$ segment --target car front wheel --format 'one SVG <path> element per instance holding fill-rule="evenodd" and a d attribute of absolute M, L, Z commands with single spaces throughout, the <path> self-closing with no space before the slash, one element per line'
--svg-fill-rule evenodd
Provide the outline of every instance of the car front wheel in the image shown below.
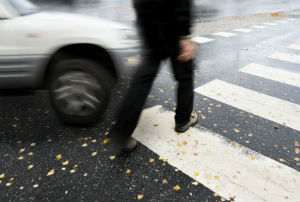
<path fill-rule="evenodd" d="M 100 64 L 91 60 L 83 59 L 68 59 L 54 64 L 50 72 L 49 91 L 51 103 L 60 118 L 64 121 L 71 124 L 78 124 L 83 125 L 97 122 L 100 118 L 107 106 L 109 97 L 112 79 L 111 77 Z"/>

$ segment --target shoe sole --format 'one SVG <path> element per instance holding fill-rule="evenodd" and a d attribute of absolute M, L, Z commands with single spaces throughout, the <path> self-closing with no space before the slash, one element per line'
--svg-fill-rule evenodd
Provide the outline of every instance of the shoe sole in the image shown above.
<path fill-rule="evenodd" d="M 196 121 L 190 125 L 186 128 L 183 129 L 179 129 L 175 128 L 175 131 L 179 133 L 183 133 L 187 131 L 189 128 L 195 126 L 198 122 L 198 118 L 197 121 Z"/>

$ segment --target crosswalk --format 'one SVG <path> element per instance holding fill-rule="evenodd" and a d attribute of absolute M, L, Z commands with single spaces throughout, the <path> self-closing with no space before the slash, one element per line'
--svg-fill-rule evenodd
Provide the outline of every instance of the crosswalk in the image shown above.
<path fill-rule="evenodd" d="M 164 160 L 184 173 L 222 197 L 228 200 L 233 199 L 238 202 L 262 202 L 287 201 L 296 202 L 300 201 L 300 172 L 284 164 L 284 160 L 278 162 L 273 159 L 230 140 L 217 133 L 201 127 L 193 128 L 182 134 L 174 133 L 174 113 L 166 110 L 161 106 L 157 105 L 143 111 L 139 124 L 133 135 L 137 140 L 156 153 Z M 215 79 L 194 89 L 195 92 L 223 104 L 286 127 L 296 131 L 300 139 L 300 105 L 295 103 L 272 96 L 225 81 Z M 253 61 L 238 70 L 242 74 L 253 76 L 260 79 L 265 79 L 295 88 L 300 88 L 300 69 L 295 72 L 287 71 L 284 67 L 261 64 Z M 300 64 L 299 44 L 294 43 L 287 46 L 285 51 L 275 52 L 265 58 L 267 58 L 286 63 Z M 263 29 L 267 26 L 274 26 L 280 23 L 287 23 L 293 20 L 285 20 L 274 23 L 264 23 L 264 25 L 254 25 L 250 28 Z M 194 37 L 193 40 L 198 43 L 207 43 L 216 40 L 205 37 Z M 211 35 L 229 38 L 237 34 L 232 32 L 218 32 Z M 254 30 L 245 28 L 232 30 L 232 31 L 248 33 Z M 292 54 L 287 50 L 294 50 Z"/>

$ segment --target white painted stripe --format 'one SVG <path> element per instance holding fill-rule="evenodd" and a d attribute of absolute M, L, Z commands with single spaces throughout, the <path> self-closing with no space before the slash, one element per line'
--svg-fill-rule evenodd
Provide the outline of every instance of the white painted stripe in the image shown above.
<path fill-rule="evenodd" d="M 300 131 L 300 105 L 295 104 L 290 102 L 273 97 L 260 93 L 241 87 L 219 80 L 214 80 L 200 87 L 195 89 L 196 92 L 214 99 L 224 103 L 261 117 L 272 121 Z"/>
<path fill-rule="evenodd" d="M 193 37 L 192 40 L 197 43 L 205 43 L 210 42 L 216 40 L 214 39 L 203 37 Z"/>
<path fill-rule="evenodd" d="M 254 31 L 250 29 L 246 29 L 242 28 L 240 29 L 234 29 L 233 31 L 241 32 L 248 33 Z"/>
<path fill-rule="evenodd" d="M 261 77 L 286 84 L 295 86 L 300 88 L 300 73 L 294 73 L 278 69 L 262 65 L 253 63 L 250 64 L 239 70 L 239 71 L 256 76 Z"/>
<path fill-rule="evenodd" d="M 292 45 L 288 46 L 289 49 L 300 50 L 300 46 L 296 44 L 290 44 Z"/>
<path fill-rule="evenodd" d="M 271 26 L 279 25 L 276 23 L 264 23 L 262 24 L 269 25 L 273 25 Z"/>
<path fill-rule="evenodd" d="M 280 21 L 276 21 L 274 22 L 283 23 L 288 23 L 288 21 L 278 20 Z"/>
<path fill-rule="evenodd" d="M 204 129 L 191 128 L 187 132 L 180 135 L 174 132 L 174 112 L 164 111 L 160 105 L 144 110 L 140 119 L 139 124 L 133 135 L 140 142 L 160 156 L 166 158 L 169 164 L 179 169 L 184 173 L 228 200 L 233 196 L 236 202 L 273 202 L 278 201 L 299 202 L 300 198 L 300 194 L 299 190 L 300 184 L 300 174 L 295 170 L 260 154 L 243 146 L 235 144 L 230 144 L 228 139 Z M 177 185 L 182 186 L 179 180 Z"/>
<path fill-rule="evenodd" d="M 275 52 L 275 53 L 269 56 L 269 58 L 280 60 L 293 63 L 300 64 L 300 55 L 292 54 L 277 52 Z"/>
<path fill-rule="evenodd" d="M 212 33 L 212 35 L 215 35 L 225 37 L 231 37 L 237 35 L 235 33 L 227 32 L 219 32 L 217 33 Z"/>
<path fill-rule="evenodd" d="M 254 28 L 263 29 L 267 27 L 265 26 L 258 25 L 254 25 L 250 27 Z"/>

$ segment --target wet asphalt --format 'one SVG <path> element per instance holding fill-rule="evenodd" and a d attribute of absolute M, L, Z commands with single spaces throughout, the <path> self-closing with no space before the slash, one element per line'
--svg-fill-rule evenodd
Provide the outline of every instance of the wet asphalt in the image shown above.
<path fill-rule="evenodd" d="M 101 121 L 93 126 L 85 127 L 78 127 L 65 125 L 58 119 L 50 105 L 47 91 L 18 90 L 0 91 L 0 200 L 23 201 L 45 200 L 100 201 L 133 201 L 141 198 L 145 201 L 225 201 L 201 184 L 193 185 L 194 180 L 162 160 L 154 153 L 139 143 L 138 147 L 132 154 L 113 160 L 108 158 L 106 139 L 110 137 L 109 130 L 114 123 L 119 106 L 130 84 L 130 79 L 127 77 L 122 79 L 113 92 L 109 108 Z M 300 92 L 299 88 L 245 74 L 237 70 L 252 62 L 270 66 L 275 66 L 291 72 L 299 72 L 299 65 L 267 58 L 270 54 L 279 51 L 299 54 L 299 51 L 286 49 L 288 45 L 300 42 L 299 23 L 299 17 L 295 17 L 296 20 L 279 26 L 270 26 L 266 29 L 259 30 L 249 33 L 237 33 L 234 37 L 225 38 L 208 34 L 203 36 L 215 39 L 211 42 L 197 45 L 198 49 L 195 61 L 195 88 L 204 85 L 210 81 L 218 79 L 300 105 Z M 300 155 L 295 153 L 295 149 L 300 147 L 295 143 L 300 141 L 299 131 L 275 123 L 196 93 L 195 98 L 194 108 L 202 117 L 196 127 L 204 127 L 265 156 L 269 157 L 300 172 L 300 163 L 296 160 Z M 147 108 L 158 104 L 169 110 L 174 111 L 176 82 L 167 61 L 161 65 L 161 70 L 156 79 L 145 106 Z M 172 189 L 177 185 L 181 186 L 180 191 Z M 233 132 L 235 128 L 239 129 L 239 133 Z M 277 6 L 266 1 L 268 5 Z"/>

